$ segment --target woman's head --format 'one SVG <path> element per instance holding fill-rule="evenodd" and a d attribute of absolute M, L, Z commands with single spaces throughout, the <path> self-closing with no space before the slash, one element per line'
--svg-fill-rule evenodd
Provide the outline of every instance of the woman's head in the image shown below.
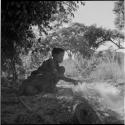
<path fill-rule="evenodd" d="M 63 60 L 65 50 L 61 48 L 53 48 L 52 52 L 52 56 L 54 60 L 55 60 L 59 63 L 61 63 Z"/>

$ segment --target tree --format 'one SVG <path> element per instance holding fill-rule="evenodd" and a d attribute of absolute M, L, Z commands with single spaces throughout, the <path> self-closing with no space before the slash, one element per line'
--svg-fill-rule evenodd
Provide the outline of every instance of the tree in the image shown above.
<path fill-rule="evenodd" d="M 14 1 L 4 0 L 0 3 L 2 3 L 1 10 L 1 20 L 2 26 L 1 24 L 2 32 L 1 44 L 2 60 L 3 64 L 5 65 L 7 61 L 11 63 L 15 73 L 13 74 L 15 77 L 14 79 L 16 79 L 16 68 L 15 65 L 19 56 L 19 53 L 23 50 L 21 49 L 27 50 L 32 47 L 35 37 L 32 31 L 32 26 L 34 25 L 38 25 L 40 32 L 42 32 L 47 33 L 47 29 L 51 29 L 52 27 L 48 24 L 50 24 L 50 20 L 53 14 L 54 15 L 60 13 L 64 13 L 65 15 L 65 19 L 68 19 L 69 15 L 72 16 L 73 16 L 73 11 L 77 10 L 78 6 L 77 4 L 79 3 L 78 1 Z M 80 2 L 82 5 L 83 3 L 84 2 Z"/>
<path fill-rule="evenodd" d="M 114 10 L 113 10 L 116 15 L 115 24 L 118 29 L 121 30 L 124 28 L 124 0 L 120 1 L 122 0 L 119 0 L 115 2 Z"/>
<path fill-rule="evenodd" d="M 72 25 L 66 28 L 63 28 L 51 34 L 46 38 L 45 39 L 44 43 L 49 45 L 50 48 L 57 47 L 61 47 L 65 49 L 65 50 L 69 50 L 74 53 L 80 52 L 81 53 L 85 54 L 89 54 L 89 52 L 85 50 L 89 48 L 88 47 L 87 43 L 83 37 L 83 34 L 82 36 L 81 32 L 83 33 L 85 31 L 86 27 L 84 25 L 76 23 L 77 24 L 72 24 Z"/>
<path fill-rule="evenodd" d="M 90 46 L 95 49 L 98 48 L 99 45 L 105 43 L 106 41 L 110 41 L 117 46 L 117 47 L 123 49 L 121 48 L 125 48 L 119 43 L 124 42 L 124 34 L 117 31 L 118 30 L 113 30 L 107 29 L 100 27 L 96 27 L 96 25 L 91 25 L 93 26 L 89 26 L 86 31 L 84 35 L 84 38 L 88 41 L 89 45 Z"/>
<path fill-rule="evenodd" d="M 105 43 L 106 41 L 110 41 L 114 43 L 117 47 L 122 48 L 121 44 L 119 44 L 115 41 L 117 41 L 121 38 L 123 43 L 124 35 L 115 30 L 111 30 L 105 29 L 101 27 L 96 27 L 96 25 L 88 26 L 83 25 L 85 24 L 73 23 L 73 24 L 66 28 L 63 28 L 59 30 L 58 31 L 51 34 L 46 38 L 43 41 L 43 43 L 49 45 L 50 48 L 57 47 L 62 47 L 66 50 L 69 50 L 74 53 L 79 53 L 83 55 L 83 57 L 89 57 L 93 53 L 95 49 L 97 49 L 99 45 Z"/>

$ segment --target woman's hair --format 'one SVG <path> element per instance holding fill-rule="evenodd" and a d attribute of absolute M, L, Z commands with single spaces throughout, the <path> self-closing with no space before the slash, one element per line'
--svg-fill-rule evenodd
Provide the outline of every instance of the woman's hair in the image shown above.
<path fill-rule="evenodd" d="M 53 48 L 52 52 L 52 56 L 55 55 L 62 53 L 66 52 L 65 51 L 64 49 L 60 48 Z"/>

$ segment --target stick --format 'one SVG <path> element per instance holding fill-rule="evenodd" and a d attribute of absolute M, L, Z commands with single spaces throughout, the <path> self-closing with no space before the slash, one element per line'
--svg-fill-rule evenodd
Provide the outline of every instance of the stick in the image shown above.
<path fill-rule="evenodd" d="M 19 97 L 18 98 L 22 105 L 23 104 L 29 111 L 33 112 L 33 109 L 28 106 L 22 99 L 23 98 Z"/>

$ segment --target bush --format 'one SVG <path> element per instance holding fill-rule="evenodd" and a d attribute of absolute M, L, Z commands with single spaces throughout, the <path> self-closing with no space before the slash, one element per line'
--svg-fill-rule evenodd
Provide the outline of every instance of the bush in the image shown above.
<path fill-rule="evenodd" d="M 114 82 L 118 82 L 118 80 L 124 80 L 125 82 L 125 77 L 124 79 L 125 74 L 124 69 L 122 70 L 118 64 L 119 63 L 113 62 L 110 63 L 110 62 L 105 63 L 107 62 L 103 62 L 98 65 L 97 66 L 95 71 L 91 72 L 90 78 L 93 78 L 97 80 L 109 80 L 110 79 L 114 81 Z"/>
<path fill-rule="evenodd" d="M 66 70 L 66 74 L 70 75 L 74 77 L 76 76 L 80 76 L 80 75 L 85 79 L 87 78 L 96 81 L 105 81 L 109 80 L 113 82 L 119 83 L 119 81 L 125 82 L 125 77 L 124 79 L 125 73 L 124 68 L 121 68 L 121 66 L 117 60 L 114 60 L 115 52 L 111 52 L 108 50 L 100 55 L 96 54 L 94 55 L 89 59 L 83 58 L 82 56 L 78 56 L 73 60 L 74 59 L 70 59 L 64 60 L 63 65 L 65 66 Z"/>

